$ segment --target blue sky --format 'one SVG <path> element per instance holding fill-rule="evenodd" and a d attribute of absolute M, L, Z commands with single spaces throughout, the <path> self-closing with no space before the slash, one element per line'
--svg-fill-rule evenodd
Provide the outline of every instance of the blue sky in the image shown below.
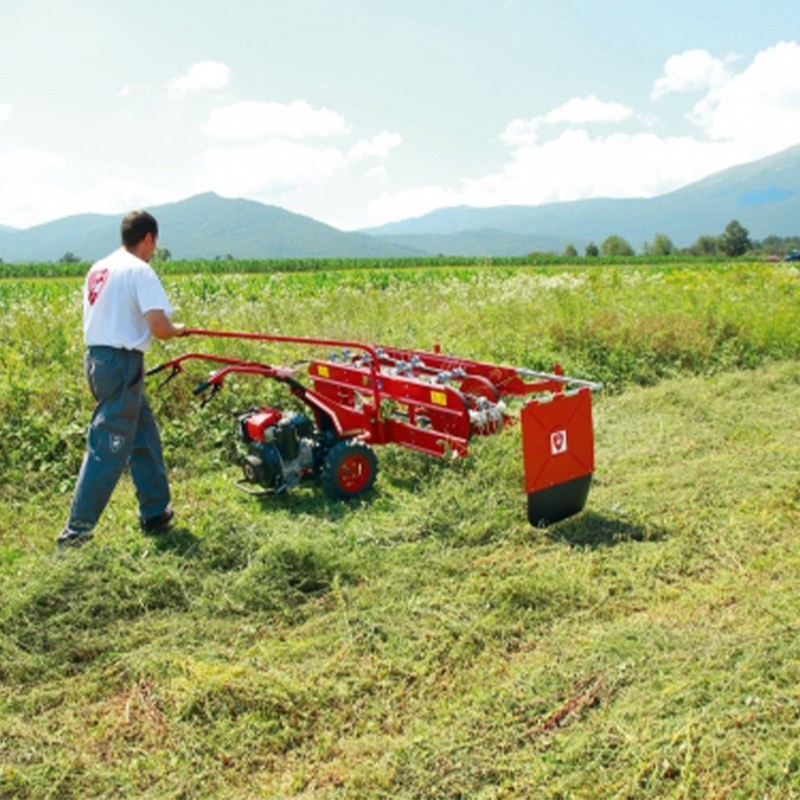
<path fill-rule="evenodd" d="M 196 0 L 0 0 L 0 224 L 23 227 L 82 212 L 116 213 L 178 200 L 207 190 L 277 205 L 347 230 L 423 214 L 435 208 L 454 205 L 536 204 L 598 196 L 635 197 L 659 195 L 729 166 L 758 159 L 800 142 L 800 0 Z"/>

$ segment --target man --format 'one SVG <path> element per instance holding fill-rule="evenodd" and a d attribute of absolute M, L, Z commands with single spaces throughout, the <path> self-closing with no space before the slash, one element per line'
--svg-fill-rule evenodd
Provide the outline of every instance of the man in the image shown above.
<path fill-rule="evenodd" d="M 147 211 L 133 211 L 125 217 L 121 226 L 122 247 L 90 268 L 85 280 L 83 300 L 84 340 L 87 348 L 84 361 L 86 380 L 97 403 L 88 432 L 86 454 L 79 474 L 67 524 L 58 539 L 58 547 L 79 546 L 88 541 L 125 467 L 129 464 L 138 499 L 141 529 L 148 534 L 167 529 L 173 516 L 168 482 L 158 428 L 144 393 L 144 354 L 154 337 L 163 340 L 186 335 L 186 326 L 171 322 L 172 309 L 158 276 L 149 264 L 157 246 L 158 223 Z"/>

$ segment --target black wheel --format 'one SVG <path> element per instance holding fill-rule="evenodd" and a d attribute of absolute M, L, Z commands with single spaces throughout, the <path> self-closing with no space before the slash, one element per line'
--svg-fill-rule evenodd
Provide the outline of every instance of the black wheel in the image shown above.
<path fill-rule="evenodd" d="M 377 473 L 377 459 L 372 449 L 364 443 L 351 440 L 343 440 L 334 445 L 324 458 L 320 478 L 321 485 L 326 494 L 333 499 L 348 499 L 356 497 L 371 488 L 375 481 Z"/>

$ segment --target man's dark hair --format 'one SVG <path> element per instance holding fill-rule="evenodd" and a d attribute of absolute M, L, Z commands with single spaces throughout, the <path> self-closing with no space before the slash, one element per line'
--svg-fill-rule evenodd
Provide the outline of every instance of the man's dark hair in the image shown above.
<path fill-rule="evenodd" d="M 153 234 L 154 239 L 158 237 L 158 224 L 156 220 L 149 212 L 141 210 L 133 211 L 126 215 L 121 224 L 121 237 L 123 245 L 127 248 L 132 248 L 139 244 L 145 237 L 149 233 Z"/>

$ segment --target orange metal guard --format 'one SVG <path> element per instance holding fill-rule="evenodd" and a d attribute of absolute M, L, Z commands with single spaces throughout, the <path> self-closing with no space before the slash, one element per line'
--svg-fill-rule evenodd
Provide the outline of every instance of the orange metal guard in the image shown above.
<path fill-rule="evenodd" d="M 587 500 L 594 468 L 594 447 L 590 388 L 581 388 L 575 391 L 556 393 L 545 399 L 532 399 L 521 409 L 524 473 L 525 487 L 528 499 L 528 519 L 533 526 L 543 526 L 571 516 L 582 510 Z"/>

